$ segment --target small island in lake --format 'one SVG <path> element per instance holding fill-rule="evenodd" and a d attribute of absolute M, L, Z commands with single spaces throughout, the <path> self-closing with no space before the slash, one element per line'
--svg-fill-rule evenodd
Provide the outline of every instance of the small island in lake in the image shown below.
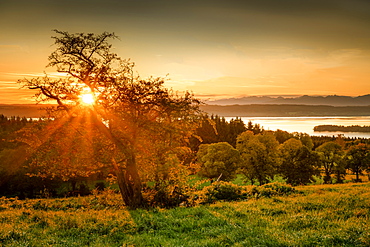
<path fill-rule="evenodd" d="M 355 125 L 349 126 L 331 125 L 319 125 L 314 127 L 314 131 L 317 132 L 322 132 L 326 131 L 327 132 L 370 132 L 370 126 L 363 126 Z"/>

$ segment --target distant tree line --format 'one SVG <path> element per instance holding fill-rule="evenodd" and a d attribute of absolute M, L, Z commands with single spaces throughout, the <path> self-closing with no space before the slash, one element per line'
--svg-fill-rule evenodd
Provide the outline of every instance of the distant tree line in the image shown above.
<path fill-rule="evenodd" d="M 227 142 L 235 148 L 236 146 L 236 140 L 239 134 L 249 130 L 256 134 L 261 133 L 264 129 L 258 124 L 253 124 L 250 120 L 246 127 L 245 123 L 239 118 L 234 118 L 227 122 L 226 119 L 217 115 L 206 115 L 202 120 L 199 127 L 195 131 L 195 133 L 191 139 L 191 146 L 192 150 L 197 151 L 200 144 L 207 144 L 221 142 Z"/>
<path fill-rule="evenodd" d="M 350 126 L 332 125 L 319 125 L 314 127 L 314 131 L 321 132 L 325 131 L 332 132 L 370 132 L 370 126 L 364 126 L 354 125 Z"/>

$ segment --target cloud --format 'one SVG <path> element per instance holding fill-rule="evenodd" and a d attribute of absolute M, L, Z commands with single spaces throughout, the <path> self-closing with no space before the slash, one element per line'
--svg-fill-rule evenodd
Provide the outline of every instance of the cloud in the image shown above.
<path fill-rule="evenodd" d="M 33 98 L 35 91 L 23 88 L 21 88 L 21 85 L 13 81 L 7 81 L 1 80 L 0 83 L 0 104 L 32 104 L 36 102 Z"/>
<path fill-rule="evenodd" d="M 1 88 L 0 92 L 1 91 L 5 89 L 19 89 L 20 87 L 20 85 L 14 82 L 4 81 L 0 81 L 0 90 Z"/>
<path fill-rule="evenodd" d="M 165 83 L 176 90 L 190 89 L 200 95 L 251 94 L 296 94 L 314 92 L 346 92 L 354 94 L 361 90 L 367 94 L 370 62 L 370 31 L 370 2 L 366 0 L 312 0 L 308 1 L 286 0 L 229 0 L 179 1 L 161 0 L 157 1 L 143 0 L 138 1 L 92 0 L 87 4 L 80 0 L 49 1 L 3 0 L 0 6 L 0 21 L 5 23 L 0 40 L 0 80 L 9 81 L 29 77 L 42 77 L 50 51 L 56 47 L 49 45 L 53 42 L 49 37 L 55 34 L 50 30 L 57 28 L 71 32 L 91 32 L 114 31 L 122 39 L 114 41 L 115 51 L 121 56 L 132 57 L 137 64 L 141 75 L 164 76 L 168 73 L 171 80 Z"/>

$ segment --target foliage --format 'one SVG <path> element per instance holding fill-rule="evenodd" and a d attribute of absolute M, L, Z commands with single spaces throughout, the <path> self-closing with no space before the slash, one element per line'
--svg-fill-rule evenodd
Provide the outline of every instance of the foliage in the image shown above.
<path fill-rule="evenodd" d="M 217 115 L 213 115 L 209 116 L 208 115 L 203 118 L 199 127 L 195 131 L 194 137 L 190 139 L 192 150 L 197 151 L 201 144 L 208 144 L 222 142 L 227 142 L 235 148 L 236 146 L 236 139 L 238 135 L 247 130 L 245 125 L 241 118 L 232 118 L 229 122 L 225 120 L 225 118 Z"/>
<path fill-rule="evenodd" d="M 311 136 L 310 137 L 307 133 L 303 133 L 295 132 L 293 134 L 293 138 L 300 140 L 305 147 L 309 150 L 312 150 L 314 146 Z"/>
<path fill-rule="evenodd" d="M 250 185 L 250 186 L 241 185 L 237 185 L 233 183 L 229 182 L 222 181 L 218 181 L 211 184 L 211 185 L 203 187 L 202 190 L 193 192 L 193 197 L 189 199 L 192 200 L 191 204 L 201 204 L 214 203 L 218 201 L 235 201 L 246 200 L 254 198 L 268 197 L 277 196 L 286 196 L 297 192 L 292 186 L 283 183 L 277 182 L 265 184 L 261 186 Z"/>
<path fill-rule="evenodd" d="M 264 131 L 263 126 L 262 128 L 259 124 L 255 124 L 253 125 L 252 121 L 249 121 L 247 125 L 247 127 L 246 131 L 250 131 L 254 133 L 252 134 L 258 135 L 256 134 L 260 134 Z"/>
<path fill-rule="evenodd" d="M 291 194 L 296 193 L 296 192 L 295 188 L 291 187 L 291 186 L 284 183 L 276 182 L 272 183 L 269 183 L 256 188 L 257 194 L 258 195 L 266 197 L 277 196 L 286 196 Z"/>
<path fill-rule="evenodd" d="M 29 176 L 36 176 L 44 178 L 61 180 L 71 182 L 72 187 L 72 191 L 76 191 L 76 182 L 81 179 L 90 177 L 98 172 L 103 168 L 97 147 L 99 140 L 94 133 L 96 133 L 89 120 L 88 115 L 80 118 L 73 118 L 67 121 L 61 118 L 55 120 L 51 123 L 37 123 L 21 130 L 18 134 L 18 139 L 29 145 L 27 149 L 29 160 L 26 164 Z"/>
<path fill-rule="evenodd" d="M 281 144 L 290 139 L 294 136 L 290 133 L 289 132 L 278 129 L 279 130 L 274 131 L 273 133 L 276 139 L 279 143 L 280 144 Z"/>
<path fill-rule="evenodd" d="M 287 183 L 294 185 L 302 185 L 310 183 L 313 179 L 313 176 L 319 174 L 318 170 L 319 162 L 319 158 L 317 154 L 311 151 L 305 146 L 303 145 L 301 141 L 293 138 L 291 138 L 279 146 L 281 161 L 279 168 L 279 172 L 287 179 Z"/>
<path fill-rule="evenodd" d="M 20 198 L 42 196 L 44 190 L 53 191 L 56 187 L 56 183 L 47 179 L 35 178 L 30 178 L 25 175 L 28 172 L 24 166 L 24 162 L 26 162 L 28 151 L 25 145 L 17 139 L 20 130 L 34 124 L 36 122 L 30 119 L 12 116 L 13 117 L 7 117 L 1 114 L 0 117 L 0 196 L 4 195 L 11 196 L 16 196 Z"/>
<path fill-rule="evenodd" d="M 164 142 L 166 153 L 175 148 L 186 145 L 192 130 L 196 125 L 200 114 L 199 107 L 200 102 L 189 93 L 180 95 L 164 87 L 164 78 L 153 78 L 143 79 L 134 73 L 134 64 L 128 60 L 124 60 L 111 51 L 112 45 L 107 41 L 118 37 L 113 33 L 89 34 L 81 33 L 71 34 L 67 32 L 55 30 L 57 36 L 53 37 L 57 48 L 49 57 L 49 66 L 55 68 L 60 74 L 59 80 L 48 77 L 19 80 L 24 87 L 36 90 L 36 98 L 38 102 L 55 101 L 59 105 L 55 110 L 63 110 L 64 115 L 59 111 L 53 113 L 54 119 L 61 120 L 66 123 L 81 119 L 87 116 L 92 121 L 88 121 L 109 144 L 110 165 L 116 174 L 121 193 L 125 204 L 134 207 L 143 207 L 142 186 L 142 176 L 141 172 L 146 164 L 146 158 L 156 154 L 142 151 L 152 144 L 151 142 L 160 140 Z M 84 94 L 89 94 L 94 100 L 93 106 L 85 106 L 81 100 Z"/>
<path fill-rule="evenodd" d="M 247 131 L 239 135 L 237 139 L 237 149 L 240 153 L 242 161 L 240 170 L 252 183 L 254 179 L 257 179 L 260 185 L 264 184 L 277 173 L 278 161 L 278 146 L 279 144 L 276 139 L 274 135 L 270 132 L 266 131 L 261 134 L 255 135 L 251 131 Z"/>
<path fill-rule="evenodd" d="M 347 164 L 347 168 L 349 169 L 356 174 L 356 181 L 360 183 L 359 175 L 360 175 L 366 170 L 370 170 L 370 146 L 362 143 L 360 143 L 354 146 L 351 146 L 346 154 Z"/>
<path fill-rule="evenodd" d="M 226 180 L 226 181 L 234 179 L 236 176 L 236 172 L 239 166 L 240 160 L 239 152 L 229 144 L 225 142 L 219 142 L 221 143 L 207 144 L 202 144 L 199 148 L 197 155 L 197 160 L 201 165 L 199 173 L 202 176 L 207 177 L 212 179 L 220 177 L 221 180 Z"/>
<path fill-rule="evenodd" d="M 155 167 L 156 171 L 155 173 L 150 173 L 155 176 L 149 180 L 148 185 L 144 189 L 144 197 L 148 204 L 149 205 L 155 207 L 165 207 L 167 208 L 179 206 L 182 203 L 186 202 L 188 189 L 187 178 L 188 175 L 186 167 L 182 164 L 176 155 L 172 154 L 168 155 L 163 164 L 157 162 Z"/>
<path fill-rule="evenodd" d="M 244 194 L 242 194 L 242 186 L 239 186 L 229 182 L 219 181 L 221 182 L 215 182 L 208 186 L 204 187 L 200 193 L 195 195 L 198 200 L 197 203 L 213 203 L 213 202 L 222 200 L 227 201 L 233 201 L 242 199 L 246 199 L 248 197 Z"/>
<path fill-rule="evenodd" d="M 343 155 L 342 146 L 337 143 L 333 142 L 327 142 L 316 148 L 316 150 L 320 157 L 324 170 L 325 173 L 324 180 L 325 183 L 332 183 L 332 180 L 331 175 L 336 172 L 340 173 L 339 174 L 338 178 L 341 179 L 341 176 L 345 170 L 343 170 L 343 164 L 342 159 Z"/>
<path fill-rule="evenodd" d="M 273 134 L 278 142 L 280 143 L 278 144 L 282 144 L 292 138 L 299 140 L 305 146 L 311 151 L 314 145 L 311 136 L 305 133 L 296 132 L 290 133 L 286 131 L 284 131 L 277 129 L 279 130 L 273 131 Z"/>

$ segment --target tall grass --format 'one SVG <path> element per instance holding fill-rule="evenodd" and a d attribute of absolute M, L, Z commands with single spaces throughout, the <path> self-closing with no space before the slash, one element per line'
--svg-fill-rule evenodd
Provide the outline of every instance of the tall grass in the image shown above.
<path fill-rule="evenodd" d="M 83 197 L 60 199 L 22 200 L 0 198 L 0 246 L 7 246 L 195 246 L 370 246 L 370 183 L 365 184 L 323 185 L 296 187 L 297 192 L 288 196 L 279 196 L 252 198 L 236 202 L 220 202 L 192 207 L 179 207 L 171 209 L 129 210 L 119 204 L 120 200 L 119 196 L 113 193 Z"/>

